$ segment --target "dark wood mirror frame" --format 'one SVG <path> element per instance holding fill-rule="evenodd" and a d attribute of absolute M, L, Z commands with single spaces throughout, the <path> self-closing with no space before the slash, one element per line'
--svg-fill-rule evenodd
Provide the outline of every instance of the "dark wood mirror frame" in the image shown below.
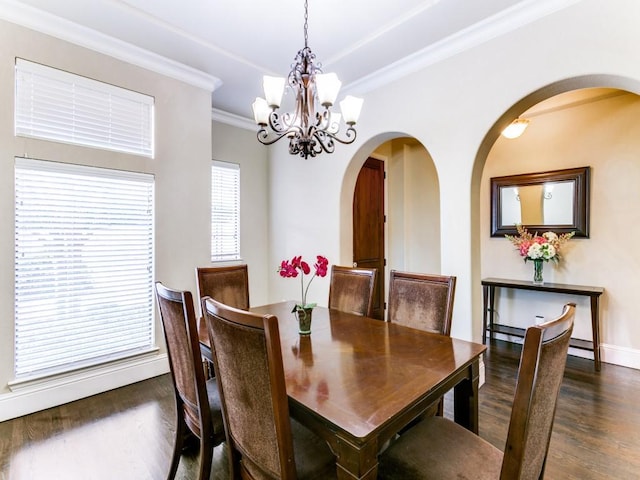
<path fill-rule="evenodd" d="M 560 182 L 573 181 L 575 186 L 573 190 L 573 220 L 572 224 L 552 225 L 523 225 L 529 230 L 541 232 L 546 231 L 552 231 L 558 234 L 564 233 L 575 232 L 575 237 L 589 238 L 589 219 L 590 215 L 589 204 L 590 167 L 581 167 L 577 168 L 491 178 L 491 237 L 500 237 L 506 235 L 517 235 L 516 225 L 502 225 L 502 202 L 500 193 L 502 188 L 519 187 L 534 185 L 542 185 L 552 182 Z"/>

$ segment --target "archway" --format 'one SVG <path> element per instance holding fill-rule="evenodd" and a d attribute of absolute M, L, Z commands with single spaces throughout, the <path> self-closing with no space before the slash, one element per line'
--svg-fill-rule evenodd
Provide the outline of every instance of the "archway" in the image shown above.
<path fill-rule="evenodd" d="M 620 232 L 626 228 L 624 215 L 613 201 L 609 192 L 624 196 L 624 204 L 640 202 L 640 196 L 636 198 L 633 185 L 640 175 L 640 163 L 636 160 L 640 144 L 631 139 L 640 132 L 640 122 L 630 120 L 637 117 L 640 107 L 640 100 L 633 94 L 640 91 L 640 83 L 634 80 L 611 76 L 600 75 L 567 79 L 542 88 L 522 99 L 501 116 L 486 135 L 475 159 L 472 184 L 472 237 L 475 250 L 472 254 L 472 276 L 474 285 L 479 285 L 482 276 L 502 276 L 506 278 L 527 278 L 531 266 L 525 266 L 515 253 L 510 252 L 508 243 L 501 239 L 488 239 L 486 232 L 486 189 L 487 175 L 498 176 L 495 166 L 487 164 L 487 160 L 499 154 L 492 150 L 496 146 L 500 130 L 512 119 L 523 114 L 539 103 L 560 95 L 582 89 L 613 88 L 634 93 L 628 95 L 604 95 L 596 102 L 577 102 L 568 110 L 557 109 L 544 118 L 554 122 L 555 133 L 550 127 L 523 142 L 525 149 L 521 155 L 512 155 L 512 169 L 519 168 L 518 173 L 529 173 L 581 165 L 592 166 L 592 239 L 574 239 L 565 259 L 557 269 L 550 269 L 550 280 L 565 283 L 604 286 L 608 294 L 602 304 L 603 315 L 601 333 L 603 343 L 637 350 L 640 346 L 640 331 L 625 321 L 630 312 L 622 305 L 630 294 L 609 277 L 608 270 L 622 272 L 630 265 L 640 264 L 640 259 L 632 253 L 632 249 L 620 245 Z M 521 321 L 533 323 L 533 315 L 540 314 L 548 318 L 557 312 L 531 296 L 518 299 L 518 307 L 525 305 L 530 317 Z M 588 328 L 588 306 L 580 304 L 574 334 L 580 338 L 590 339 Z M 474 319 L 473 326 L 475 339 L 480 337 L 482 308 L 479 287 L 473 290 Z M 613 244 L 626 253 L 622 259 L 608 253 L 593 256 L 594 252 Z M 506 302 L 502 313 L 509 318 L 522 316 L 522 312 Z M 612 363 L 625 364 L 625 359 L 613 358 L 617 355 L 612 348 L 608 355 L 603 350 L 603 359 Z M 497 256 L 504 260 L 501 265 L 487 267 L 487 259 Z M 515 151 L 511 144 L 506 150 L 503 142 L 501 162 L 501 168 L 505 168 L 504 151 Z M 559 302 L 576 300 L 558 298 L 549 303 L 554 307 Z M 612 223 L 617 216 L 617 226 Z"/>
<path fill-rule="evenodd" d="M 340 233 L 341 249 L 340 259 L 343 264 L 350 264 L 353 260 L 352 214 L 353 196 L 357 176 L 363 164 L 369 156 L 385 162 L 386 180 L 386 197 L 385 208 L 387 221 L 385 226 L 386 264 L 386 272 L 381 272 L 386 284 L 388 280 L 388 272 L 392 269 L 436 273 L 440 272 L 441 264 L 440 241 L 440 190 L 438 176 L 432 157 L 424 146 L 414 138 L 397 132 L 378 135 L 366 143 L 353 158 L 346 170 L 341 189 L 341 229 Z"/>

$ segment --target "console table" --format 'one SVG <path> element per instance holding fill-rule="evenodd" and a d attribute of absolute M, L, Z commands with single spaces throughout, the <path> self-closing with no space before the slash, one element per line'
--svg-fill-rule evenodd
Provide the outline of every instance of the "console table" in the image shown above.
<path fill-rule="evenodd" d="M 599 322 L 599 299 L 605 289 L 601 287 L 572 285 L 553 283 L 545 283 L 541 285 L 534 284 L 530 281 L 524 281 L 495 278 L 487 278 L 482 280 L 483 294 L 483 344 L 486 344 L 486 333 L 488 329 L 492 340 L 494 332 L 510 335 L 524 337 L 524 329 L 502 325 L 494 324 L 494 308 L 496 287 L 543 292 L 566 294 L 590 297 L 592 332 L 593 341 L 572 339 L 570 346 L 576 348 L 592 351 L 594 356 L 594 366 L 596 371 L 600 371 L 601 367 L 600 355 Z M 487 317 L 489 317 L 489 322 L 487 325 Z"/>

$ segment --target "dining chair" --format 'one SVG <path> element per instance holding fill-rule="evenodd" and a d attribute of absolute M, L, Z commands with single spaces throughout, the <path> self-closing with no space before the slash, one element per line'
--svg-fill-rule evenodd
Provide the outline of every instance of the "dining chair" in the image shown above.
<path fill-rule="evenodd" d="M 197 267 L 196 271 L 198 294 L 198 298 L 201 299 L 208 296 L 227 305 L 244 310 L 248 310 L 250 305 L 249 300 L 249 290 L 248 267 L 245 263 L 240 265 L 209 267 Z"/>
<path fill-rule="evenodd" d="M 208 296 L 228 305 L 244 310 L 248 310 L 250 305 L 249 298 L 249 290 L 248 267 L 245 263 L 237 265 L 209 267 L 196 267 L 197 291 L 199 301 Z M 207 378 L 211 378 L 214 374 L 213 368 L 210 362 L 205 358 L 204 360 L 206 367 Z M 201 329 L 206 330 L 204 323 L 204 314 L 199 319 Z"/>
<path fill-rule="evenodd" d="M 215 372 L 218 383 L 228 441 L 231 478 L 276 479 L 324 479 L 336 477 L 336 460 L 325 441 L 294 420 L 290 419 L 277 317 L 270 315 L 258 315 L 228 306 L 210 298 L 205 298 L 202 303 L 212 347 Z"/>
<path fill-rule="evenodd" d="M 575 304 L 571 303 L 564 306 L 562 314 L 552 321 L 528 328 L 525 333 L 505 449 L 501 451 L 477 435 L 446 418 L 436 417 L 427 418 L 400 437 L 379 457 L 379 479 L 401 479 L 444 480 L 448 479 L 509 480 L 539 479 L 543 478 L 556 409 L 559 390 L 563 378 L 569 344 L 574 322 Z"/>
<path fill-rule="evenodd" d="M 456 280 L 456 276 L 449 276 L 404 272 L 392 270 L 390 274 L 388 306 L 388 321 L 423 330 L 448 336 L 450 335 Z"/>
<path fill-rule="evenodd" d="M 208 480 L 211 470 L 213 448 L 226 440 L 219 393 L 215 378 L 206 382 L 200 351 L 193 299 L 190 292 L 171 289 L 156 281 L 155 288 L 157 301 L 167 346 L 171 374 L 175 389 L 177 422 L 175 442 L 168 479 L 174 479 L 188 431 L 200 439 L 199 462 L 199 480 Z"/>
<path fill-rule="evenodd" d="M 392 270 L 390 276 L 388 306 L 388 321 L 423 330 L 448 336 L 450 335 L 456 280 L 456 276 L 449 276 L 404 272 Z M 444 415 L 444 400 L 442 396 L 438 402 L 431 406 L 420 418 L 436 414 L 440 416 Z"/>
<path fill-rule="evenodd" d="M 331 271 L 329 295 L 328 307 L 334 309 L 363 316 L 371 316 L 373 305 L 373 298 L 377 275 L 377 268 L 355 268 L 332 265 Z"/>

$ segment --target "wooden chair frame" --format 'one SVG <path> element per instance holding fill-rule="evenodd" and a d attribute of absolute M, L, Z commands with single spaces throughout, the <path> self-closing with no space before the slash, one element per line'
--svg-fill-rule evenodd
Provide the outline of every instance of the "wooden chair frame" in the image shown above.
<path fill-rule="evenodd" d="M 226 437 L 224 431 L 214 432 L 213 421 L 207 391 L 204 371 L 201 360 L 200 347 L 193 300 L 191 292 L 176 290 L 166 287 L 160 282 L 156 282 L 155 287 L 158 308 L 164 326 L 163 330 L 166 342 L 171 374 L 175 388 L 176 408 L 176 436 L 170 469 L 167 478 L 173 479 L 176 473 L 187 432 L 191 432 L 200 439 L 199 466 L 199 480 L 208 480 L 210 474 L 213 455 L 213 448 L 223 442 Z M 170 326 L 172 316 L 168 307 L 171 303 L 181 305 L 184 325 Z M 171 336 L 180 335 L 180 327 L 183 327 L 188 347 L 180 359 L 176 358 L 176 339 Z M 187 385 L 190 380 L 194 385 Z M 186 364 L 181 366 L 181 360 Z"/>

